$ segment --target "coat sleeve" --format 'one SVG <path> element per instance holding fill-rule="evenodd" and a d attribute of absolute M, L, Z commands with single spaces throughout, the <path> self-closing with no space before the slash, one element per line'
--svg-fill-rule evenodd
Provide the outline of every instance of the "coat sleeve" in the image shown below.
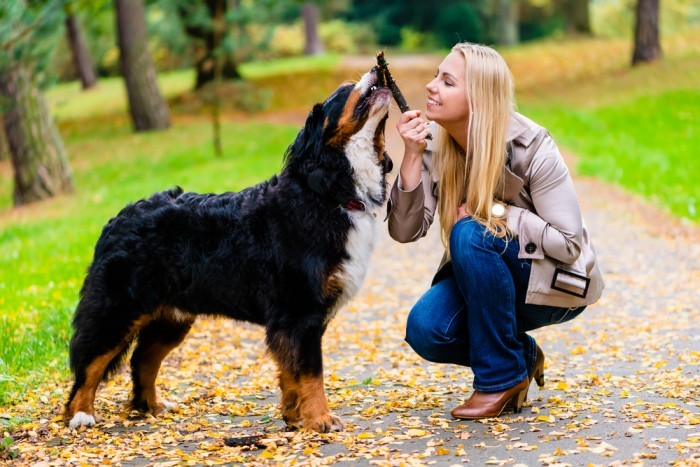
<path fill-rule="evenodd" d="M 437 203 L 436 195 L 434 191 L 434 184 L 430 176 L 430 164 L 432 153 L 426 150 L 423 157 L 421 171 L 421 181 L 409 191 L 403 189 L 412 187 L 403 187 L 400 173 L 392 187 L 387 207 L 388 228 L 390 236 L 398 242 L 405 243 L 416 241 L 425 236 L 433 221 Z"/>
<path fill-rule="evenodd" d="M 567 264 L 573 264 L 580 256 L 583 237 L 583 224 L 579 205 L 572 180 L 563 159 L 551 137 L 547 134 L 531 161 L 529 186 L 535 213 L 516 206 L 508 206 L 508 225 L 512 232 L 518 235 L 520 245 L 519 258 L 543 259 L 545 255 Z"/>

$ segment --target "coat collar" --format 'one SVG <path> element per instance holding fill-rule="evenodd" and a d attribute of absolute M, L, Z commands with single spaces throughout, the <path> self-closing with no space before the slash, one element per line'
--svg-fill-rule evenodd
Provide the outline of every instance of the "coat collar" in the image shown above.
<path fill-rule="evenodd" d="M 514 142 L 527 146 L 532 142 L 536 135 L 536 129 L 531 126 L 526 118 L 516 112 L 512 113 L 507 132 L 507 138 L 509 157 L 512 159 L 515 155 L 513 150 Z M 496 189 L 496 197 L 507 203 L 512 204 L 517 200 L 518 196 L 524 185 L 524 180 L 511 171 L 512 164 L 512 160 L 504 166 L 504 174 L 501 178 Z"/>

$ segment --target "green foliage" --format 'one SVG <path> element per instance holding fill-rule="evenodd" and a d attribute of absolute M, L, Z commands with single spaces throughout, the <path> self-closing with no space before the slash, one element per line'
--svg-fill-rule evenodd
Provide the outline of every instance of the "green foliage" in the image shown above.
<path fill-rule="evenodd" d="M 45 2 L 32 2 L 28 4 L 22 1 L 6 1 L 0 2 L 0 58 L 0 72 L 16 62 L 21 62 L 27 67 L 31 68 L 38 77 L 39 85 L 46 81 L 43 73 L 46 69 L 55 47 L 56 39 L 61 30 L 61 25 L 64 17 L 62 8 L 63 0 L 52 0 Z"/>
<path fill-rule="evenodd" d="M 14 439 L 9 436 L 4 436 L 0 441 L 0 459 L 10 460 L 18 457 L 19 453 L 14 444 Z"/>
<path fill-rule="evenodd" d="M 483 42 L 485 37 L 482 24 L 483 20 L 472 4 L 466 3 L 458 3 L 440 9 L 438 13 L 434 30 L 440 44 L 444 47 L 452 47 L 455 43 L 464 41 L 475 42 Z"/>

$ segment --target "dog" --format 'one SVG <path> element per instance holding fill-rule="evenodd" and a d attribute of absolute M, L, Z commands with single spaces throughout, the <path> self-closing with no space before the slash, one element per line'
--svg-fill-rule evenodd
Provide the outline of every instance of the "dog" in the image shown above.
<path fill-rule="evenodd" d="M 133 341 L 137 342 L 130 360 L 133 384 L 130 408 L 157 415 L 172 406 L 157 396 L 155 381 L 164 357 L 184 340 L 197 315 L 223 316 L 264 326 L 267 348 L 278 367 L 282 418 L 289 424 L 299 423 L 320 433 L 344 429 L 341 419 L 330 412 L 324 390 L 321 339 L 337 310 L 356 294 L 365 276 L 379 225 L 377 214 L 387 198 L 391 161 L 385 150 L 384 130 L 391 99 L 390 89 L 378 85 L 375 68 L 355 83 L 342 84 L 325 102 L 314 106 L 298 135 L 285 153 L 283 169 L 269 180 L 236 193 L 212 194 L 185 193 L 179 188 L 161 192 L 127 206 L 106 224 L 97 242 L 72 322 L 74 330 L 70 345 L 70 365 L 75 379 L 62 416 L 70 427 L 95 426 L 94 401 L 99 382 L 109 379 L 124 361 Z"/>

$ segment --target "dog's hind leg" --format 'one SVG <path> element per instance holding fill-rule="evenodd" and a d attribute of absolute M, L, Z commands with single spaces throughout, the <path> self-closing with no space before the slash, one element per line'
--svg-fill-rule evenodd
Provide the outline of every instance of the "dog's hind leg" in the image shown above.
<path fill-rule="evenodd" d="M 158 398 L 155 384 L 156 378 L 162 362 L 169 352 L 178 346 L 184 340 L 194 321 L 194 317 L 186 317 L 178 321 L 166 319 L 158 319 L 151 322 L 140 330 L 138 337 L 138 342 L 131 359 L 131 364 L 133 384 L 133 396 L 130 407 L 141 412 L 149 412 L 157 415 L 173 407 L 174 405 Z"/>
<path fill-rule="evenodd" d="M 279 383 L 282 394 L 280 408 L 283 420 L 288 424 L 293 424 L 299 422 L 301 419 L 299 392 L 299 385 L 297 380 L 292 373 L 285 369 L 278 363 L 280 367 L 279 379 Z"/>
<path fill-rule="evenodd" d="M 94 426 L 95 422 L 94 411 L 94 403 L 96 391 L 100 382 L 118 367 L 124 354 L 138 329 L 146 323 L 148 318 L 142 318 L 134 322 L 121 333 L 113 329 L 106 330 L 107 327 L 114 328 L 114 323 L 105 323 L 101 332 L 99 327 L 86 327 L 84 322 L 76 321 L 76 331 L 71 343 L 71 364 L 75 377 L 74 384 L 63 414 L 63 419 L 72 428 L 77 428 L 81 426 Z"/>
<path fill-rule="evenodd" d="M 292 421 L 301 420 L 304 427 L 320 432 L 340 431 L 345 427 L 340 418 L 331 413 L 325 394 L 323 375 L 321 341 L 323 330 L 321 326 L 317 328 L 312 326 L 301 330 L 293 330 L 289 329 L 272 331 L 268 329 L 267 340 L 270 351 L 277 362 L 280 370 L 280 386 L 283 392 L 281 408 L 283 417 Z"/>

